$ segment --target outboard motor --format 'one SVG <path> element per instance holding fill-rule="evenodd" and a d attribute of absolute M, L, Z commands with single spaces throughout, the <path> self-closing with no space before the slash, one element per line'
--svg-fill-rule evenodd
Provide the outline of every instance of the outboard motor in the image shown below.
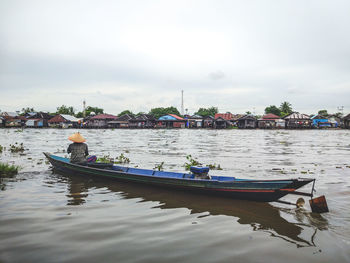
<path fill-rule="evenodd" d="M 195 176 L 195 178 L 206 179 L 210 179 L 209 175 L 208 177 L 209 167 L 198 167 L 192 166 L 191 165 L 190 170 Z"/>

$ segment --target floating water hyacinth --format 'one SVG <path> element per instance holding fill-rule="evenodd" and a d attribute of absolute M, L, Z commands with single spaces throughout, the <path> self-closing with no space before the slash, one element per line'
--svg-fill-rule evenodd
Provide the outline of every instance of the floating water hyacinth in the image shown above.
<path fill-rule="evenodd" d="M 164 162 L 162 162 L 158 165 L 155 165 L 154 169 L 153 167 L 154 170 L 163 171 L 163 168 Z"/>
<path fill-rule="evenodd" d="M 6 163 L 0 163 L 0 177 L 12 177 L 18 173 L 19 166 L 10 165 Z"/>
<path fill-rule="evenodd" d="M 9 150 L 13 153 L 22 152 L 25 150 L 23 144 L 23 143 L 18 144 L 16 141 L 14 145 L 9 144 L 11 145 L 10 146 Z"/>

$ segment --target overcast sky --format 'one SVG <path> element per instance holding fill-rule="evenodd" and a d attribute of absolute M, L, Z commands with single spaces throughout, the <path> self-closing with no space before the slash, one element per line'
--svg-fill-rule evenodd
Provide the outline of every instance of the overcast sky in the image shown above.
<path fill-rule="evenodd" d="M 101 107 L 108 113 L 117 114 L 126 108 L 136 113 L 141 111 L 148 112 L 151 108 L 174 106 L 181 110 L 181 90 L 184 90 L 184 105 L 190 114 L 202 107 L 217 106 L 221 112 L 243 113 L 249 111 L 262 114 L 266 106 L 279 105 L 284 101 L 290 102 L 294 110 L 305 113 L 314 113 L 321 109 L 326 109 L 332 113 L 338 111 L 337 107 L 344 106 L 344 113 L 350 112 L 350 1 L 295 0 L 291 1 L 215 0 L 211 1 L 197 0 L 151 1 L 147 0 L 107 1 L 73 1 L 32 1 L 0 0 L 0 111 L 20 110 L 24 107 L 33 107 L 37 110 L 54 111 L 61 105 L 73 106 L 78 111 L 82 111 L 82 103 L 85 98 L 87 105 Z"/>

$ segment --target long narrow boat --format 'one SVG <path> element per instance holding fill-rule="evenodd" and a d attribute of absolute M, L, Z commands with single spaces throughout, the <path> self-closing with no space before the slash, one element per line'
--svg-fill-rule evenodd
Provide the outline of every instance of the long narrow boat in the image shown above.
<path fill-rule="evenodd" d="M 142 169 L 127 167 L 110 164 L 105 165 L 97 163 L 89 165 L 82 165 L 70 163 L 69 159 L 53 155 L 49 153 L 44 153 L 56 171 L 68 174 L 75 174 L 92 176 L 107 177 L 125 181 L 155 185 L 162 187 L 168 187 L 178 189 L 184 189 L 193 192 L 203 193 L 207 195 L 219 195 L 237 199 L 267 202 L 275 201 L 288 194 L 297 194 L 311 196 L 313 194 L 297 192 L 297 189 L 307 184 L 315 181 L 315 179 L 304 178 L 276 180 L 262 180 L 240 179 L 233 177 L 215 176 L 211 176 L 206 179 L 199 178 L 193 173 L 185 173 L 157 171 L 146 169 Z"/>

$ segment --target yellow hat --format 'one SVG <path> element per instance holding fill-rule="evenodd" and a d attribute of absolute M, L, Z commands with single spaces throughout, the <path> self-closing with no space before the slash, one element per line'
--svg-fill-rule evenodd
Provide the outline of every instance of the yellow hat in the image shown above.
<path fill-rule="evenodd" d="M 77 143 L 82 143 L 86 141 L 84 137 L 78 132 L 68 137 L 69 141 L 70 140 Z"/>

